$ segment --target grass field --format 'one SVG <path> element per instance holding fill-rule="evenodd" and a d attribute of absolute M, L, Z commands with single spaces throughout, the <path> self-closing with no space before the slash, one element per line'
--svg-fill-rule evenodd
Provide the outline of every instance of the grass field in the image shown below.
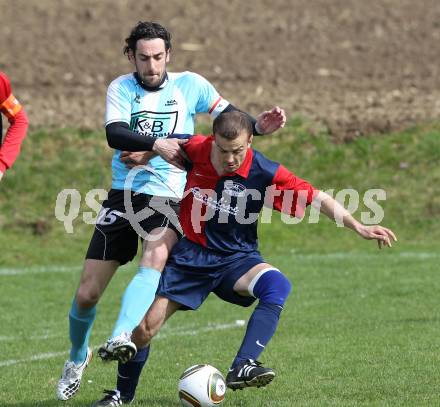
<path fill-rule="evenodd" d="M 324 220 L 316 224 L 284 225 L 275 215 L 273 224 L 260 226 L 261 249 L 268 261 L 279 267 L 295 285 L 287 303 L 277 333 L 260 359 L 276 371 L 277 377 L 268 388 L 226 393 L 226 406 L 440 406 L 440 394 L 438 390 L 440 320 L 438 311 L 440 283 L 438 276 L 440 229 L 440 200 L 438 196 L 440 153 L 440 125 L 428 125 L 399 134 L 361 139 L 348 144 L 333 145 L 324 133 L 311 129 L 298 118 L 278 137 L 258 141 L 259 148 L 320 188 L 355 188 L 362 193 L 369 188 L 384 188 L 387 192 L 384 224 L 393 228 L 400 240 L 391 250 L 378 250 L 373 242 L 364 241 Z M 86 372 L 82 389 L 74 399 L 64 403 L 56 400 L 54 390 L 69 348 L 67 315 L 92 227 L 78 220 L 74 223 L 75 233 L 67 235 L 53 214 L 57 193 L 64 188 L 77 188 L 82 196 L 91 188 L 107 188 L 110 156 L 101 134 L 65 130 L 32 134 L 14 171 L 2 182 L 0 202 L 0 310 L 0 406 L 88 406 L 100 396 L 103 389 L 114 387 L 115 366 L 94 359 Z M 156 340 L 138 391 L 136 406 L 178 406 L 176 387 L 179 375 L 186 367 L 198 363 L 211 363 L 225 373 L 240 343 L 244 328 L 237 325 L 236 320 L 248 320 L 251 310 L 228 305 L 211 296 L 201 309 L 194 313 L 179 313 L 169 321 Z M 91 342 L 95 348 L 107 338 L 117 315 L 120 295 L 136 269 L 134 262 L 118 271 L 100 303 Z M 60 153 L 54 154 L 54 144 L 63 147 Z"/>

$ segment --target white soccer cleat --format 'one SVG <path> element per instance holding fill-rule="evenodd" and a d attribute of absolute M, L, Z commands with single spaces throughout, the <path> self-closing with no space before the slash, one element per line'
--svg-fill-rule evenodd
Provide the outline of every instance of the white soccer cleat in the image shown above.
<path fill-rule="evenodd" d="M 58 399 L 63 401 L 67 400 L 71 398 L 76 394 L 80 387 L 82 377 L 84 369 L 88 366 L 89 363 L 92 358 L 92 350 L 88 347 L 86 358 L 84 362 L 77 366 L 73 361 L 66 361 L 64 367 L 62 375 L 57 385 L 56 391 Z"/>
<path fill-rule="evenodd" d="M 122 363 L 126 363 L 133 358 L 134 358 L 137 352 L 137 348 L 135 344 L 131 341 L 131 333 L 123 332 L 123 333 L 115 337 L 108 339 L 107 342 L 98 349 L 98 355 L 103 361 L 107 361 L 116 360 Z"/>

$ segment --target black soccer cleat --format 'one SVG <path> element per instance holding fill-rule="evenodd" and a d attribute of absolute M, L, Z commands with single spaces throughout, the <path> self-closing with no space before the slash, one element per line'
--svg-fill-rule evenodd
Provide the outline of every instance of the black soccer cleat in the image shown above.
<path fill-rule="evenodd" d="M 275 376 L 275 372 L 272 369 L 263 367 L 259 361 L 247 360 L 242 362 L 237 366 L 229 371 L 226 377 L 226 383 L 227 387 L 235 391 L 237 389 L 242 389 L 246 387 L 263 387 L 270 383 Z"/>
<path fill-rule="evenodd" d="M 134 400 L 132 399 L 127 399 L 121 396 L 119 391 L 117 390 L 104 390 L 104 397 L 100 400 L 96 402 L 91 406 L 94 407 L 106 407 L 104 406 L 113 407 L 120 406 L 122 405 L 129 404 Z"/>

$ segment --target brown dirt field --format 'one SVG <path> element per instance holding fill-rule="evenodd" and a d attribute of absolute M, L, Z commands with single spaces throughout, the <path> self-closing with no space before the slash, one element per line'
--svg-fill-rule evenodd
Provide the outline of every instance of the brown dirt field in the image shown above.
<path fill-rule="evenodd" d="M 173 33 L 173 51 L 170 71 L 192 70 L 201 74 L 213 82 L 222 95 L 237 106 L 254 114 L 275 104 L 285 108 L 289 116 L 301 114 L 327 125 L 337 138 L 347 138 L 357 134 L 380 133 L 440 117 L 440 2 L 436 0 L 263 0 L 186 1 L 172 0 L 156 2 L 124 0 L 114 1 L 94 0 L 0 0 L 0 69 L 11 75 L 15 94 L 25 105 L 34 128 L 42 126 L 60 126 L 94 128 L 102 126 L 107 85 L 116 76 L 130 71 L 131 67 L 122 53 L 123 40 L 138 20 L 157 20 Z"/>

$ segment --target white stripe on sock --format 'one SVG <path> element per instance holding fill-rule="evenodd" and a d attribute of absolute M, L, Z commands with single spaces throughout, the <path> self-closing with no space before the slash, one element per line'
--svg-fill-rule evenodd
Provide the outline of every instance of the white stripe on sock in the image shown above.
<path fill-rule="evenodd" d="M 249 294 L 255 298 L 256 298 L 253 291 L 256 284 L 263 274 L 271 270 L 275 270 L 275 271 L 279 272 L 281 271 L 273 267 L 267 267 L 269 268 L 262 269 L 251 281 L 248 287 L 248 290 Z"/>

